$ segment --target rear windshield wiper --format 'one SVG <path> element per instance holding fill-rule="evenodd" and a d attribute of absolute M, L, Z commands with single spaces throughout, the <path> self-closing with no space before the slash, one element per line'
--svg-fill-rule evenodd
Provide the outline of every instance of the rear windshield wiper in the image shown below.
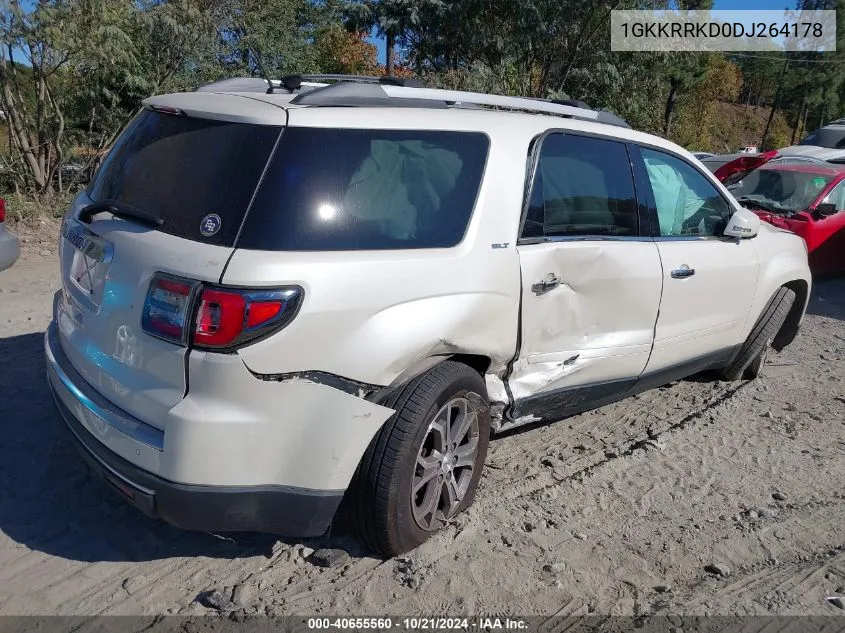
<path fill-rule="evenodd" d="M 134 221 L 140 224 L 154 228 L 158 228 L 164 224 L 164 219 L 149 212 L 138 209 L 115 200 L 104 200 L 87 206 L 80 210 L 77 220 L 86 224 L 90 223 L 94 216 L 100 213 L 108 212 L 115 216 Z"/>

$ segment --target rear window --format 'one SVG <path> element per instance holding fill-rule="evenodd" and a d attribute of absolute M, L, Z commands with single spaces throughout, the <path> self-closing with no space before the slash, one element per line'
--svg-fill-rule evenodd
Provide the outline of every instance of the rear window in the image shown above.
<path fill-rule="evenodd" d="M 223 246 L 233 245 L 242 221 L 281 128 L 193 118 L 144 110 L 131 122 L 107 157 L 87 191 L 93 201 L 114 200 L 158 215 L 165 221 L 159 230 L 180 237 Z"/>
<path fill-rule="evenodd" d="M 489 145 L 486 135 L 476 132 L 294 128 L 285 131 L 259 190 L 237 245 L 247 249 L 296 251 L 313 250 L 416 249 L 454 246 L 462 240 L 478 194 Z"/>

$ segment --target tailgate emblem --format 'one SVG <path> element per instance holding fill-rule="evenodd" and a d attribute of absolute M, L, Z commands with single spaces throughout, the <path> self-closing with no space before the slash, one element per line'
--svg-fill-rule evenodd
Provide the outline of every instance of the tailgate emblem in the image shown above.
<path fill-rule="evenodd" d="M 201 234 L 206 237 L 212 236 L 220 230 L 222 223 L 220 216 L 216 214 L 207 214 L 202 220 L 200 226 Z"/>

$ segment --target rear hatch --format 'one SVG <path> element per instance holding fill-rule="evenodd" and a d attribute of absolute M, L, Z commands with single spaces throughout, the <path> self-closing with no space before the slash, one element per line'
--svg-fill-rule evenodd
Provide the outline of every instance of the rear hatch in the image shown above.
<path fill-rule="evenodd" d="M 178 287 L 180 278 L 218 284 L 252 199 L 285 120 L 285 113 L 274 106 L 231 95 L 182 95 L 186 109 L 170 106 L 146 107 L 125 130 L 86 191 L 78 196 L 63 223 L 60 250 L 63 293 L 56 310 L 62 346 L 71 363 L 96 390 L 123 410 L 161 429 L 168 410 L 180 401 L 186 392 L 186 347 L 152 335 L 142 328 L 142 318 L 151 305 L 168 319 L 181 319 L 179 301 L 147 295 L 155 273 L 172 274 Z M 190 107 L 213 100 L 214 114 L 191 111 Z M 263 117 L 268 124 L 254 124 Z"/>

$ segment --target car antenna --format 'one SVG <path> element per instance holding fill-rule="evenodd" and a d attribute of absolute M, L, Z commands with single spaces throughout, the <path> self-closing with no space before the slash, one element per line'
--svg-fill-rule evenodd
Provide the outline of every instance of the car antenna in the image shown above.
<path fill-rule="evenodd" d="M 249 47 L 248 50 L 253 56 L 263 77 L 268 85 L 267 94 L 273 94 L 274 88 L 272 80 L 267 72 L 266 68 L 263 63 L 261 58 L 257 51 L 253 47 Z"/>

